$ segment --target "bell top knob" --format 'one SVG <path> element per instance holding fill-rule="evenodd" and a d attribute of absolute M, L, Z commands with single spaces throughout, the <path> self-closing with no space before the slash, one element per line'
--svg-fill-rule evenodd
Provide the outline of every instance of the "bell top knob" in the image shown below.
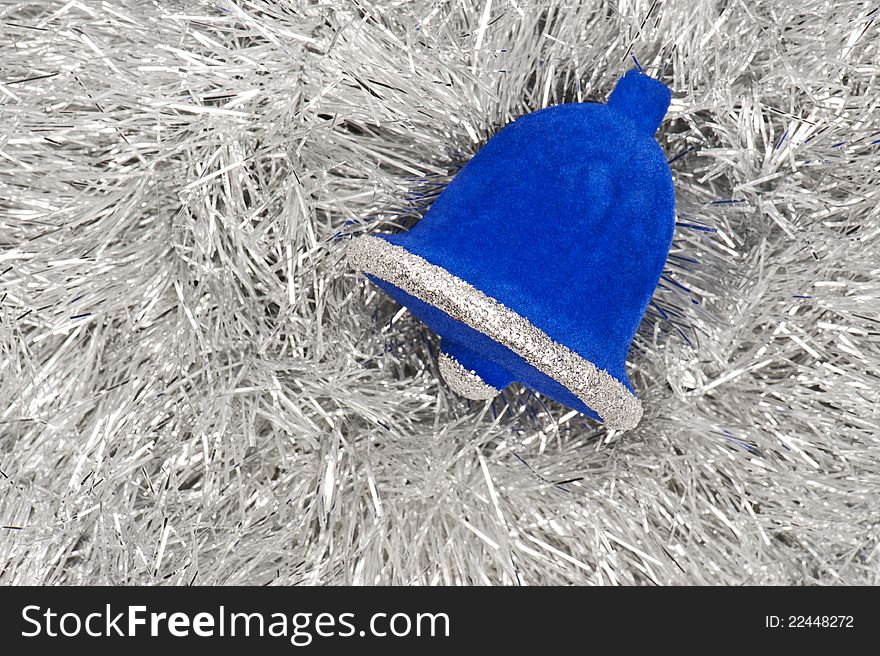
<path fill-rule="evenodd" d="M 630 70 L 618 82 L 608 98 L 607 106 L 617 112 L 626 116 L 642 129 L 652 136 L 657 130 L 669 106 L 671 98 L 671 92 L 663 83 L 636 70 Z"/>

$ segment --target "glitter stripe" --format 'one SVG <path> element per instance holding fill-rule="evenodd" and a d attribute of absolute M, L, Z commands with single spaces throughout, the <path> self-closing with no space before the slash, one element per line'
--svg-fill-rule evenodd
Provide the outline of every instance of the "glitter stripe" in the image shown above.
<path fill-rule="evenodd" d="M 441 353 L 438 362 L 441 375 L 452 390 L 463 397 L 474 400 L 484 400 L 493 398 L 499 394 L 500 390 L 489 385 L 474 371 L 468 370 L 459 361 L 445 353 Z"/>
<path fill-rule="evenodd" d="M 597 413 L 610 428 L 626 430 L 636 427 L 642 415 L 641 403 L 626 387 L 607 372 L 555 341 L 525 318 L 451 273 L 400 247 L 374 236 L 364 236 L 353 240 L 348 249 L 348 259 L 355 267 L 375 276 L 436 307 L 453 318 L 478 331 L 511 350 L 536 369 L 563 385 Z"/>

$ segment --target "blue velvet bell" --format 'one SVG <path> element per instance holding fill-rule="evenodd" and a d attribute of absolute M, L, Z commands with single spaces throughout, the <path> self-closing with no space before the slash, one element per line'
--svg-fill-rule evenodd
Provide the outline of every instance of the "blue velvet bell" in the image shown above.
<path fill-rule="evenodd" d="M 349 260 L 441 337 L 440 372 L 452 389 L 470 399 L 490 398 L 515 381 L 617 429 L 629 429 L 637 424 L 643 412 L 625 371 L 628 349 L 658 282 L 670 247 L 674 224 L 674 195 L 670 169 L 654 135 L 666 111 L 672 94 L 661 82 L 632 70 L 620 79 L 606 103 L 562 104 L 525 115 L 502 129 L 463 167 L 417 225 L 404 233 L 358 237 L 349 247 Z"/>

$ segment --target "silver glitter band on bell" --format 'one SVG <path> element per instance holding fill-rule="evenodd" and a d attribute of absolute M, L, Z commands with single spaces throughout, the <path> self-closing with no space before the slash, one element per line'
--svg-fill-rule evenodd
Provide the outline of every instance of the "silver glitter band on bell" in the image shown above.
<path fill-rule="evenodd" d="M 610 428 L 626 430 L 636 427 L 642 415 L 642 404 L 625 386 L 605 371 L 551 338 L 525 318 L 451 273 L 400 247 L 374 236 L 363 236 L 353 240 L 348 249 L 348 258 L 355 267 L 375 276 L 436 307 L 450 316 L 508 348 L 538 370 L 563 385 L 597 413 Z"/>

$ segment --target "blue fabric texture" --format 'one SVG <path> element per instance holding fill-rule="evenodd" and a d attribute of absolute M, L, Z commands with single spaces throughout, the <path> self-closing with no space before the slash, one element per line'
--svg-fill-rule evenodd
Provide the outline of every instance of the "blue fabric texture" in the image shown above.
<path fill-rule="evenodd" d="M 454 274 L 521 315 L 552 338 L 604 370 L 632 391 L 625 369 L 627 352 L 656 286 L 669 251 L 674 227 L 674 195 L 670 169 L 654 135 L 667 109 L 672 94 L 661 82 L 632 70 L 620 79 L 606 104 L 580 103 L 558 105 L 526 115 L 502 129 L 463 167 L 418 224 L 406 232 L 381 237 Z M 497 389 L 517 381 L 595 419 L 597 415 L 560 383 L 536 370 L 511 350 L 385 281 L 370 277 L 441 337 L 441 348 Z"/>

